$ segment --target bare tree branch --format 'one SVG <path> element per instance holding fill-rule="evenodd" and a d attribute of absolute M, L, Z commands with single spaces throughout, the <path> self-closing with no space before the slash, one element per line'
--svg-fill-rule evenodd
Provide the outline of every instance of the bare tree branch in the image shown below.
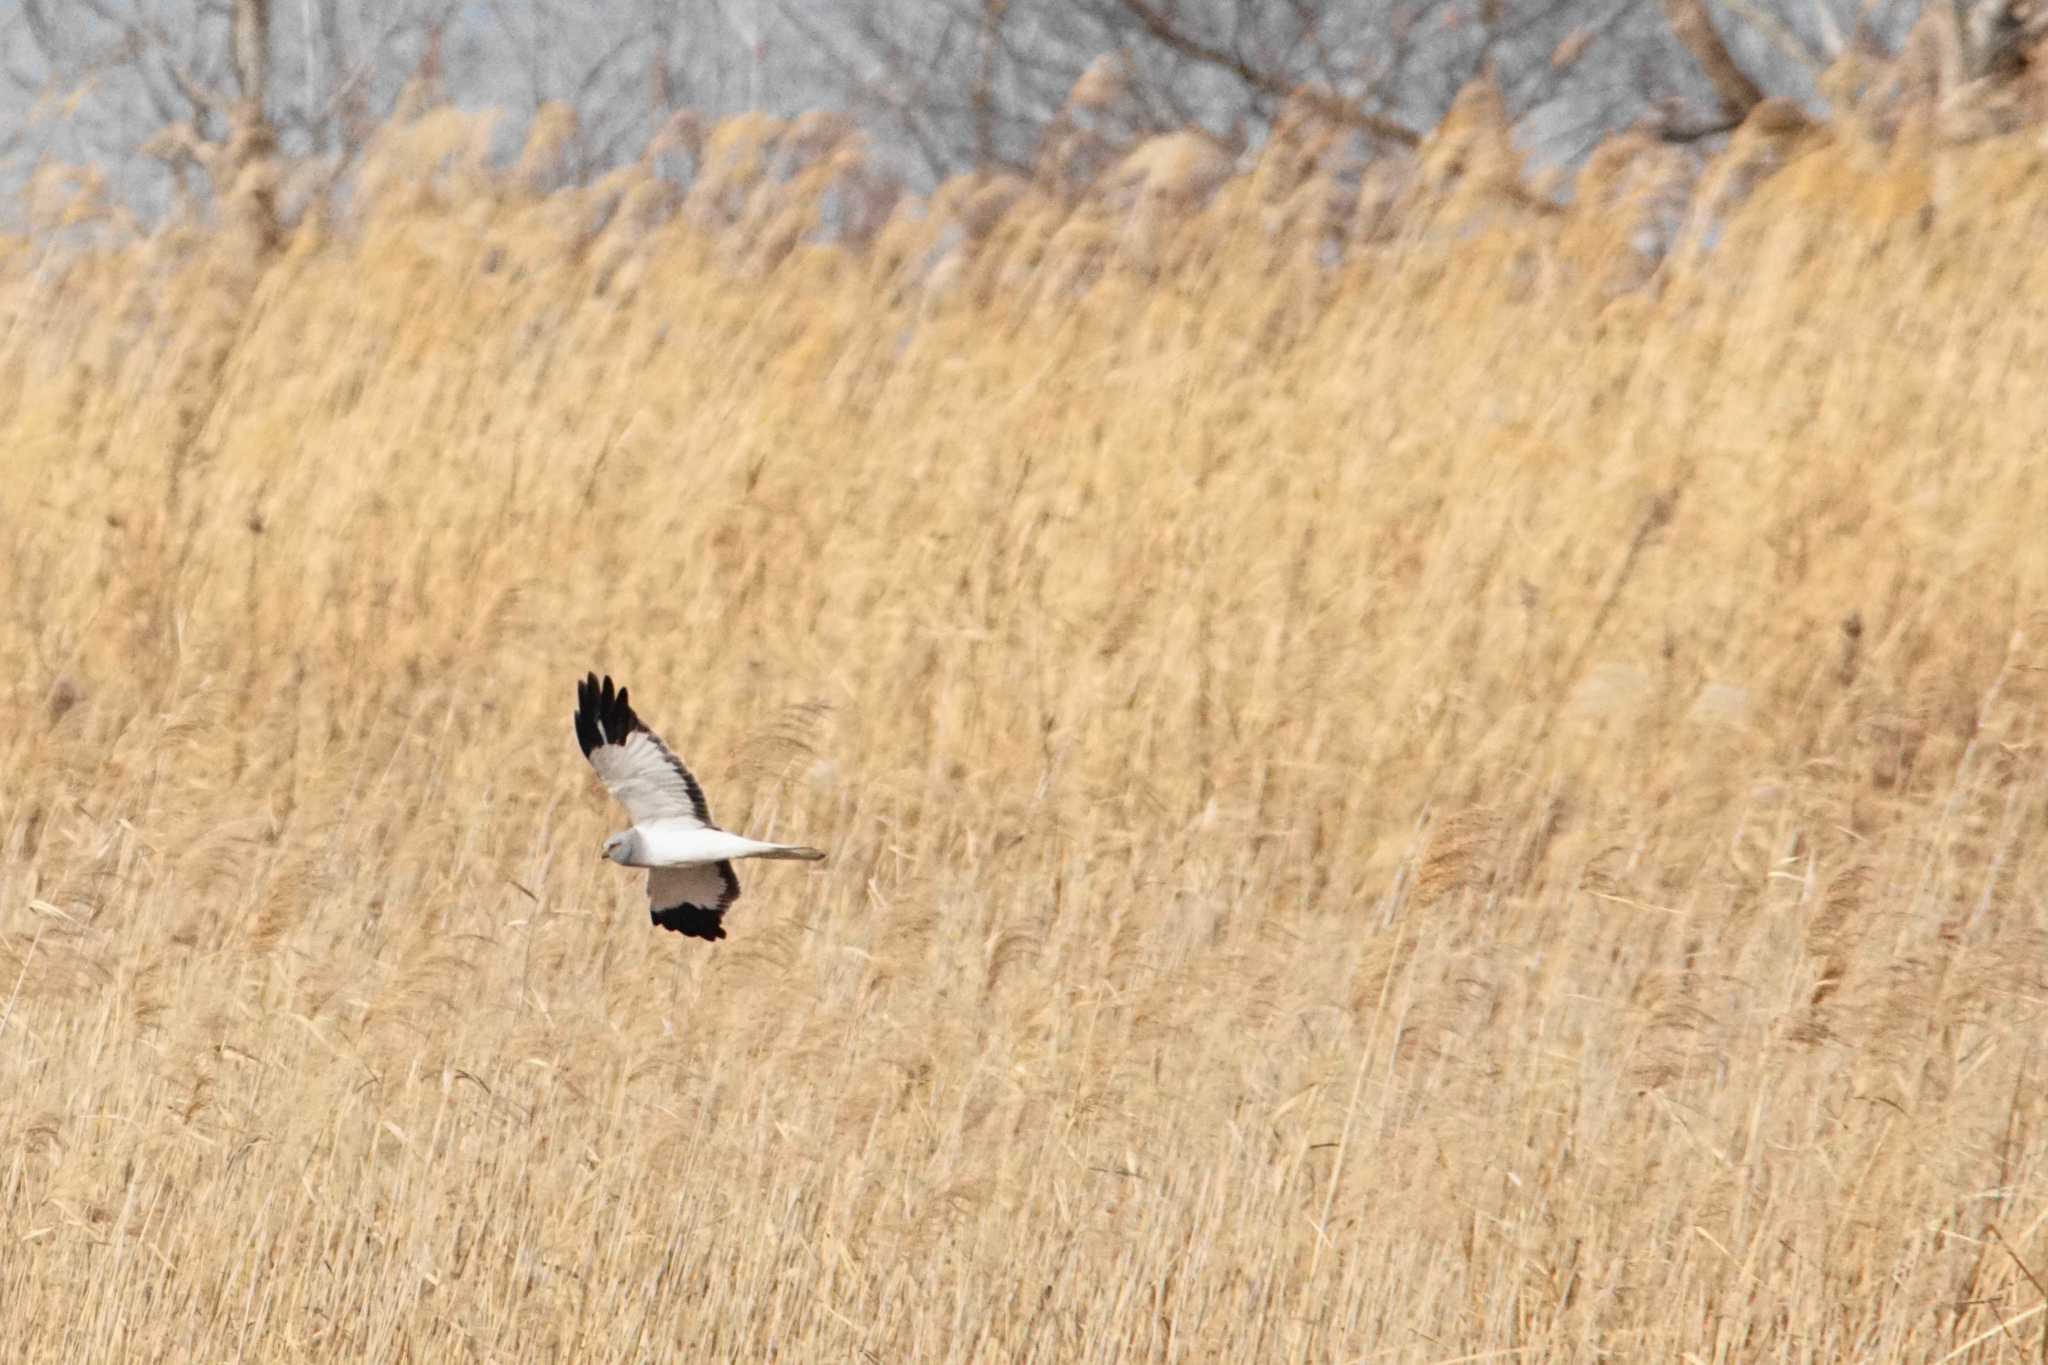
<path fill-rule="evenodd" d="M 1814 49 L 1781 20 L 1761 6 L 1748 0 L 1724 0 L 1730 11 L 1770 40 L 1776 48 L 1797 64 L 1816 74 L 1824 68 L 1830 55 Z"/>
<path fill-rule="evenodd" d="M 1229 72 L 1249 88 L 1276 100 L 1298 98 L 1329 120 L 1408 147 L 1420 146 L 1421 135 L 1400 123 L 1371 113 L 1329 91 L 1298 85 L 1279 72 L 1257 69 L 1234 52 L 1201 41 L 1179 27 L 1170 16 L 1150 0 L 1118 0 L 1121 5 L 1139 21 L 1146 33 L 1165 47 L 1185 58 Z"/>
<path fill-rule="evenodd" d="M 1705 7 L 1704 0 L 1660 0 L 1673 33 L 1685 47 L 1714 88 L 1727 115 L 1735 123 L 1764 98 L 1763 93 L 1733 59 Z"/>

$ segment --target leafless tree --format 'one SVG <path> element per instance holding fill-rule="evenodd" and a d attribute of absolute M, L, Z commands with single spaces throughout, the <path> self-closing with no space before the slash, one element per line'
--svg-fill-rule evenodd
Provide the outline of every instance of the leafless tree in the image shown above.
<path fill-rule="evenodd" d="M 1483 66 L 1492 64 L 1521 112 L 1535 112 L 1572 91 L 1574 71 L 1603 57 L 1602 46 L 1626 38 L 1635 6 L 1623 0 L 1298 0 L 1254 6 L 1211 0 L 915 0 L 841 7 L 780 0 L 782 13 L 826 78 L 843 86 L 864 114 L 911 148 L 934 178 L 971 166 L 1024 170 L 1090 64 L 1107 55 L 1125 74 L 1125 98 L 1112 113 L 1124 142 L 1188 125 L 1265 127 L 1287 103 L 1307 97 L 1330 119 L 1393 146 L 1413 146 Z"/>
<path fill-rule="evenodd" d="M 1801 10 L 1779 11 L 1750 0 L 1724 0 L 1728 21 L 1718 26 L 1705 0 L 1661 0 L 1672 31 L 1715 93 L 1712 110 L 1679 115 L 1667 104 L 1660 128 L 1671 141 L 1687 141 L 1727 132 L 1739 124 L 1770 94 L 1832 103 L 1846 83 L 1829 78 L 1843 63 L 1925 69 L 1926 97 L 1937 104 L 1950 93 L 1972 86 L 2013 84 L 2034 61 L 2034 50 L 2048 34 L 2048 7 L 2035 0 L 1938 0 L 1912 9 L 1865 0 L 1813 0 Z M 1723 28 L 1761 40 L 1764 54 L 1776 57 L 1776 82 L 1752 78 L 1758 53 L 1746 64 L 1732 52 Z"/>
<path fill-rule="evenodd" d="M 40 114 L 15 130 L 16 161 L 54 158 L 103 166 L 139 208 L 159 204 L 177 172 L 141 150 L 170 129 L 199 148 L 226 145 L 247 74 L 263 87 L 259 107 L 285 159 L 343 174 L 422 68 L 432 69 L 440 96 L 470 108 L 503 110 L 500 149 L 508 154 L 521 143 L 528 121 L 548 104 L 568 104 L 579 116 L 565 161 L 571 174 L 586 177 L 633 158 L 677 110 L 689 107 L 714 115 L 768 102 L 793 108 L 830 102 L 830 90 L 794 90 L 776 75 L 787 30 L 763 29 L 754 20 L 773 11 L 745 0 L 304 0 L 243 9 L 244 0 L 22 0 L 18 23 L 0 22 L 0 94 Z"/>
<path fill-rule="evenodd" d="M 348 5 L 341 0 L 306 0 L 279 13 L 268 0 L 23 0 L 22 32 L 6 35 L 7 78 L 17 98 L 41 98 L 45 109 L 43 154 L 108 166 L 145 207 L 160 198 L 163 183 L 148 168 L 177 180 L 209 151 L 234 145 L 251 154 L 282 148 L 290 157 L 345 159 L 359 149 L 379 111 L 378 85 L 392 86 L 392 57 L 414 64 L 436 17 L 432 11 L 390 0 Z"/>
<path fill-rule="evenodd" d="M 2003 81 L 2028 64 L 2045 0 L 1470 0 L 706 0 L 306 0 L 244 8 L 239 0 L 20 0 L 13 20 L 0 17 L 0 96 L 21 116 L 0 122 L 0 183 L 47 158 L 98 165 L 130 203 L 147 210 L 172 184 L 164 167 L 139 150 L 167 129 L 184 129 L 195 146 L 227 146 L 248 89 L 286 162 L 341 176 L 415 76 L 430 68 L 445 99 L 504 112 L 497 149 L 509 157 L 542 107 L 567 104 L 577 115 L 560 173 L 584 179 L 634 158 L 674 115 L 843 108 L 860 118 L 879 156 L 915 180 L 935 181 L 965 169 L 1029 172 L 1073 119 L 1111 151 L 1189 126 L 1258 142 L 1284 110 L 1304 107 L 1386 152 L 1414 146 L 1482 69 L 1500 89 L 1518 143 L 1537 161 L 1568 164 L 1621 127 L 1646 126 L 1671 143 L 1705 141 L 1732 130 L 1766 96 L 1824 115 L 1837 96 L 1829 75 L 1848 57 L 1934 69 L 1941 89 Z"/>
<path fill-rule="evenodd" d="M 1499 84 L 1519 137 L 1540 160 L 1569 163 L 1619 128 L 1645 123 L 1667 141 L 1692 144 L 1727 134 L 1768 96 L 1825 113 L 1824 72 L 1850 48 L 1889 58 L 1915 24 L 1937 23 L 1957 33 L 1957 81 L 1965 82 L 2022 64 L 2043 0 L 1666 0 L 1651 6 L 1616 0 L 1290 0 L 1245 5 L 1227 0 L 871 0 L 863 4 L 774 0 L 821 85 L 835 88 L 934 180 L 967 168 L 1026 172 L 1091 64 L 1108 59 L 1121 75 L 1121 100 L 1092 113 L 1111 142 L 1125 146 L 1177 127 L 1265 129 L 1285 106 L 1308 98 L 1327 121 L 1352 127 L 1389 149 L 1412 145 L 1440 120 L 1459 91 L 1484 67 Z"/>

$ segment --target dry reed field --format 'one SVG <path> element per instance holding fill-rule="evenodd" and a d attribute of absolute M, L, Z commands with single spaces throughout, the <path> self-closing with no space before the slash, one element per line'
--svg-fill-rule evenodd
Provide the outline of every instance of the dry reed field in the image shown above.
<path fill-rule="evenodd" d="M 267 255 L 235 212 L 137 233 L 80 184 L 45 184 L 36 231 L 0 258 L 0 558 L 7 584 L 0 642 L 0 1332 L 9 1360 L 2040 1360 L 2048 1327 L 2048 849 L 2048 534 L 2048 162 L 2024 137 L 1957 147 L 1739 138 L 1702 183 L 1753 182 L 1651 277 L 1630 246 L 1649 212 L 1622 147 L 1596 157 L 1568 210 L 1536 207 L 1448 126 L 1395 229 L 1325 214 L 1327 182 L 1275 183 L 1283 146 L 1184 212 L 1148 182 L 1122 215 L 1066 213 L 1029 188 L 966 182 L 854 246 L 809 240 L 845 195 L 843 150 L 778 179 L 756 127 L 719 129 L 684 203 L 640 169 L 582 190 L 480 164 L 475 123 L 445 111 L 387 132 L 344 216 L 310 215 Z M 722 824 L 828 847 L 827 864 L 756 866 L 716 948 L 653 930 L 640 882 L 595 856 L 622 819 L 575 748 L 573 683 L 609 671 L 703 779 Z"/>

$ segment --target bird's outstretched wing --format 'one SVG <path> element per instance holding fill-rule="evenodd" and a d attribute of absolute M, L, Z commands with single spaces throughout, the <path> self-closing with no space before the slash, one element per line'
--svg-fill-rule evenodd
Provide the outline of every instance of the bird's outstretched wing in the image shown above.
<path fill-rule="evenodd" d="M 575 727 L 580 747 L 612 795 L 624 806 L 634 825 L 679 820 L 714 829 L 703 790 L 687 768 L 632 711 L 626 687 L 615 688 L 609 675 L 600 682 L 594 672 L 579 684 Z"/>
<path fill-rule="evenodd" d="M 658 927 L 714 942 L 725 937 L 721 916 L 740 895 L 740 885 L 730 862 L 658 868 L 650 872 L 648 883 L 652 922 Z"/>

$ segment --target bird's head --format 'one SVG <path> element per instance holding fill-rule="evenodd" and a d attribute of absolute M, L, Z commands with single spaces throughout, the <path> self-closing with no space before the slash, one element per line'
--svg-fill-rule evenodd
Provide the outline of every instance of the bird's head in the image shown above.
<path fill-rule="evenodd" d="M 634 837 L 631 831 L 611 835 L 602 847 L 601 856 L 623 865 L 627 863 L 633 852 Z"/>

